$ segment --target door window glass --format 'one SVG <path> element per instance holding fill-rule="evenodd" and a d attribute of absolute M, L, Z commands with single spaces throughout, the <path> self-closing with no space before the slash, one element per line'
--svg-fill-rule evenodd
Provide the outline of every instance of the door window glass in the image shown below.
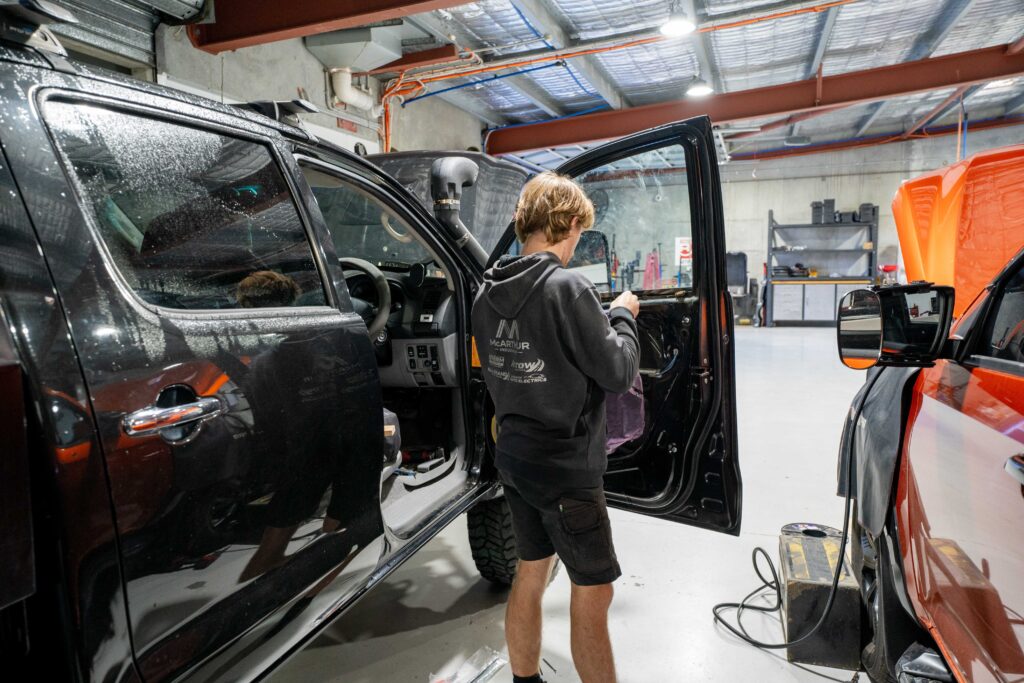
<path fill-rule="evenodd" d="M 416 263 L 431 263 L 434 259 L 405 221 L 377 198 L 332 174 L 321 171 L 311 166 L 303 165 L 302 169 L 323 214 L 339 257 L 359 258 L 386 269 L 402 269 Z"/>
<path fill-rule="evenodd" d="M 673 145 L 625 157 L 587 172 L 576 179 L 595 205 L 595 222 L 592 229 L 584 233 L 573 259 L 567 266 L 589 278 L 600 291 L 646 290 L 684 288 L 692 287 L 694 249 L 685 152 L 681 145 Z M 517 253 L 520 245 L 514 244 L 509 253 Z"/>
<path fill-rule="evenodd" d="M 52 101 L 45 106 L 46 119 L 80 187 L 82 197 L 119 272 L 133 290 L 148 303 L 178 309 L 219 309 L 326 305 L 324 291 L 303 224 L 282 173 L 266 145 L 181 125 L 83 104 Z"/>
<path fill-rule="evenodd" d="M 1024 269 L 1018 269 L 1017 273 L 1008 281 L 995 305 L 994 313 L 988 322 L 979 354 L 1004 360 L 1024 363 Z"/>

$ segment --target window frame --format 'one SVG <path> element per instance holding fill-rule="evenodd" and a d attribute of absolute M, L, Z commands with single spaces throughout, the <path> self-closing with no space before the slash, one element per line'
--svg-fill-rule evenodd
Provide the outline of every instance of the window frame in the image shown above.
<path fill-rule="evenodd" d="M 303 165 L 307 165 L 350 185 L 354 188 L 365 193 L 388 208 L 415 232 L 419 242 L 442 266 L 447 275 L 449 289 L 453 290 L 462 285 L 455 281 L 458 276 L 461 280 L 463 263 L 458 255 L 451 252 L 451 245 L 437 235 L 431 224 L 426 224 L 420 220 L 390 193 L 388 189 L 377 185 L 358 173 L 344 166 L 338 161 L 311 156 L 301 148 L 297 148 L 292 155 L 301 175 Z M 334 250 L 337 251 L 330 225 L 317 205 Z M 344 254 L 334 253 L 337 258 L 345 258 Z"/>
<path fill-rule="evenodd" d="M 300 200 L 301 194 L 280 146 L 280 135 L 258 132 L 213 121 L 200 115 L 189 115 L 152 106 L 64 88 L 47 88 L 39 91 L 35 102 L 41 123 L 96 248 L 112 281 L 126 301 L 162 318 L 188 320 L 203 320 L 218 319 L 233 321 L 256 318 L 278 318 L 300 315 L 322 316 L 327 311 L 346 313 L 339 308 L 339 298 L 330 282 L 322 248 L 314 230 L 311 219 Z M 144 300 L 129 283 L 117 265 L 99 228 L 96 215 L 68 156 L 58 141 L 46 111 L 46 106 L 51 100 L 74 105 L 98 106 L 120 114 L 174 124 L 259 145 L 268 151 L 289 192 L 291 201 L 301 224 L 326 303 L 304 306 L 209 309 L 184 309 L 161 306 Z"/>
<path fill-rule="evenodd" d="M 973 322 L 969 331 L 967 349 L 960 363 L 969 369 L 978 368 L 1024 377 L 1024 363 L 996 357 L 980 352 L 982 345 L 987 343 L 989 327 L 998 313 L 1008 283 L 1024 271 L 1024 250 L 1010 260 L 992 283 L 987 286 L 986 300 L 982 304 L 983 308 Z"/>
<path fill-rule="evenodd" d="M 629 136 L 589 150 L 559 166 L 555 172 L 571 176 L 575 182 L 580 182 L 584 175 L 603 166 L 616 163 L 627 158 L 677 145 L 684 151 L 685 165 L 681 170 L 685 171 L 689 215 L 691 228 L 690 235 L 693 252 L 691 284 L 687 287 L 678 287 L 645 289 L 641 287 L 630 290 L 642 298 L 663 296 L 667 293 L 689 292 L 698 293 L 700 279 L 707 276 L 705 258 L 711 255 L 704 253 L 713 248 L 697 239 L 699 231 L 693 227 L 713 218 L 704 215 L 699 183 L 706 182 L 699 174 L 699 143 L 693 134 L 687 130 L 666 135 L 672 127 L 691 125 L 688 120 L 642 132 L 648 139 L 638 143 L 634 136 Z M 488 258 L 487 267 L 491 267 L 501 255 L 507 254 L 517 241 L 511 223 Z M 602 295 L 602 300 L 609 300 L 623 291 L 616 290 Z"/>

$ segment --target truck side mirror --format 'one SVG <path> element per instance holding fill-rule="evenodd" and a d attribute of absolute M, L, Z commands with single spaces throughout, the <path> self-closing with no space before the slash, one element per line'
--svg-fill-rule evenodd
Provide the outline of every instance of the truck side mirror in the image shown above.
<path fill-rule="evenodd" d="M 846 366 L 856 369 L 865 369 L 876 366 L 931 366 L 940 356 L 951 325 L 955 290 L 951 287 L 918 282 L 904 285 L 850 291 L 840 302 L 837 325 L 837 338 L 840 358 Z"/>

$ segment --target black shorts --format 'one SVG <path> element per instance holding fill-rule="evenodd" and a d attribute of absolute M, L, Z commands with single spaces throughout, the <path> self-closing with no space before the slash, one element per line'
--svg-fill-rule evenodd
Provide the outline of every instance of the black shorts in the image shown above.
<path fill-rule="evenodd" d="M 604 491 L 601 487 L 565 489 L 538 484 L 503 472 L 501 476 L 505 495 L 510 507 L 518 557 L 526 561 L 540 560 L 557 554 L 565 566 L 571 580 L 578 585 L 599 585 L 613 582 L 621 573 L 613 545 Z"/>

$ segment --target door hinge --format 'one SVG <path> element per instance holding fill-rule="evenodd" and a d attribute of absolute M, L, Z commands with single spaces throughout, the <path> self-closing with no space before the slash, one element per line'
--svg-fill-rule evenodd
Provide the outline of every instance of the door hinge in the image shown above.
<path fill-rule="evenodd" d="M 705 388 L 710 384 L 712 377 L 710 369 L 705 367 L 699 367 L 692 370 L 693 378 L 693 382 L 691 386 L 692 401 L 695 402 L 699 401 Z"/>

